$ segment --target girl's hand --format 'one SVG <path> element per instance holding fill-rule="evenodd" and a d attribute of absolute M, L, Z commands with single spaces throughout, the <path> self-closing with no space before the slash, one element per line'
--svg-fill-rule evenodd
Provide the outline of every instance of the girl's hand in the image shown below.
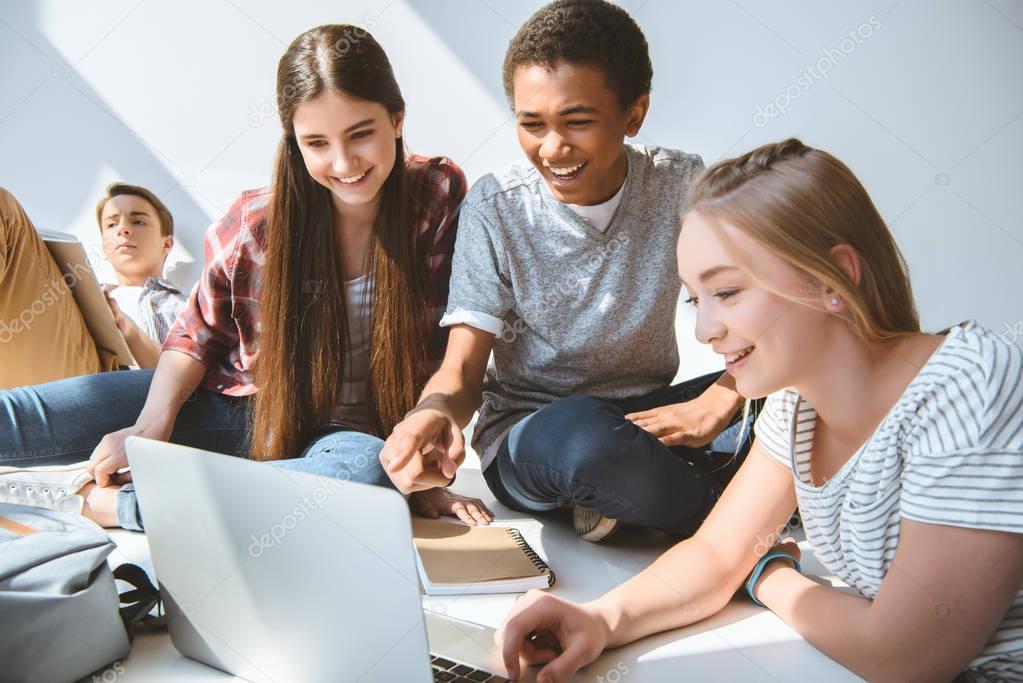
<path fill-rule="evenodd" d="M 801 562 L 801 552 L 797 542 L 792 538 L 790 537 L 778 542 L 772 549 L 772 551 L 781 551 L 786 552 L 794 556 L 796 560 Z"/>
<path fill-rule="evenodd" d="M 766 564 L 757 582 L 753 587 L 753 592 L 759 598 L 758 588 L 777 569 L 793 566 L 786 558 L 775 558 Z M 801 552 L 795 540 L 791 538 L 787 538 L 778 542 L 769 552 L 781 551 L 788 553 L 794 557 L 797 562 L 801 562 Z"/>
<path fill-rule="evenodd" d="M 578 605 L 538 590 L 530 590 L 518 601 L 495 635 L 495 640 L 502 649 L 503 661 L 512 680 L 521 676 L 521 660 L 531 666 L 544 665 L 537 675 L 537 683 L 561 683 L 568 680 L 577 670 L 597 659 L 607 645 L 610 633 L 608 625 L 596 610 L 587 605 Z"/>
<path fill-rule="evenodd" d="M 112 432 L 104 436 L 91 455 L 87 469 L 94 479 L 97 485 L 101 487 L 120 485 L 131 481 L 131 471 L 119 473 L 117 472 L 129 466 L 125 450 L 125 441 L 130 436 L 139 436 L 164 441 L 170 438 L 171 430 L 157 425 L 141 426 L 137 424 L 126 428 Z"/>
<path fill-rule="evenodd" d="M 137 427 L 133 426 L 110 433 L 104 436 L 91 455 L 87 468 L 98 486 L 103 487 L 122 484 L 131 480 L 130 471 L 118 475 L 118 470 L 128 467 L 128 463 L 124 447 L 124 443 L 128 436 L 136 435 L 139 431 Z"/>
<path fill-rule="evenodd" d="M 456 494 L 445 488 L 437 487 L 413 493 L 409 499 L 410 508 L 418 515 L 429 518 L 437 518 L 441 516 L 452 516 L 471 526 L 484 526 L 489 525 L 493 518 L 493 514 L 481 500 Z"/>

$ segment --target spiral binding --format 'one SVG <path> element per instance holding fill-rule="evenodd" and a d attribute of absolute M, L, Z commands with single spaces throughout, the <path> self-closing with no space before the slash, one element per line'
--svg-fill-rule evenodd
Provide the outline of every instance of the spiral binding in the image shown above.
<path fill-rule="evenodd" d="M 512 528 L 506 528 L 507 531 L 512 537 L 515 542 L 535 567 L 543 573 L 548 574 L 548 588 L 554 585 L 556 579 L 554 571 L 550 567 L 535 551 L 526 541 L 519 530 Z"/>

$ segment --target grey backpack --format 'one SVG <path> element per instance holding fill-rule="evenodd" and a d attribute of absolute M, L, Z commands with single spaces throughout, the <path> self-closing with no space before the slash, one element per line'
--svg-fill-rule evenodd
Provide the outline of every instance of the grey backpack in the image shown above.
<path fill-rule="evenodd" d="M 81 516 L 35 507 L 0 503 L 0 683 L 62 683 L 78 680 L 128 655 L 132 633 L 139 626 L 161 626 L 162 618 L 149 613 L 159 605 L 159 596 L 143 569 L 127 563 L 112 572 L 106 560 L 116 545 L 100 527 Z M 133 588 L 119 596 L 114 578 L 131 584 Z"/>

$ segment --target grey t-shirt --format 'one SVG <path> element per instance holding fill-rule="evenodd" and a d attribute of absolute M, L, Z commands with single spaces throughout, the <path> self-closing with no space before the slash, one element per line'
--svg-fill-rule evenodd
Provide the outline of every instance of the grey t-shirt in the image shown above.
<path fill-rule="evenodd" d="M 373 433 L 371 413 L 370 378 L 371 327 L 374 285 L 372 278 L 367 274 L 345 282 L 346 312 L 349 337 L 349 346 L 338 399 L 331 416 L 332 420 L 369 434 Z"/>
<path fill-rule="evenodd" d="M 494 454 L 490 446 L 519 419 L 559 398 L 577 394 L 617 399 L 647 394 L 670 383 L 680 365 L 674 323 L 679 291 L 675 249 L 686 190 L 704 165 L 699 156 L 662 148 L 627 145 L 628 169 L 620 204 L 607 230 L 602 233 L 555 198 L 537 170 L 525 160 L 486 176 L 473 185 L 462 205 L 444 325 L 466 323 L 496 334 L 493 357 L 484 381 L 483 400 L 472 443 L 487 468 Z"/>

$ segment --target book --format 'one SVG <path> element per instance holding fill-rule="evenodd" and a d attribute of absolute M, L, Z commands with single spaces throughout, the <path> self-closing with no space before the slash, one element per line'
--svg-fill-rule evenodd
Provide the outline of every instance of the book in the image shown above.
<path fill-rule="evenodd" d="M 526 592 L 532 588 L 547 589 L 555 583 L 555 573 L 528 544 L 517 529 L 496 526 L 476 527 L 436 520 L 413 517 L 412 528 L 420 578 L 427 596 Z"/>
<path fill-rule="evenodd" d="M 95 343 L 104 368 L 112 369 L 122 366 L 136 366 L 135 361 L 122 334 L 117 326 L 112 312 L 98 281 L 82 244 L 74 235 L 57 231 L 38 229 L 39 233 L 62 275 L 62 279 L 71 292 L 81 312 L 87 328 Z"/>

